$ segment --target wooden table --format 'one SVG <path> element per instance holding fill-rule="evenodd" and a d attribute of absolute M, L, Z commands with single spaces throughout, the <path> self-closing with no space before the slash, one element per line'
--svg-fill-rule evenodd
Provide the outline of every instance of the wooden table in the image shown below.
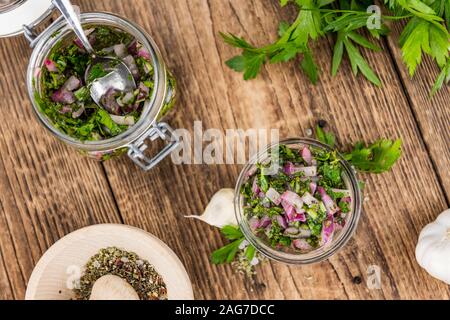
<path fill-rule="evenodd" d="M 238 52 L 223 43 L 218 35 L 219 31 L 229 31 L 252 39 L 259 45 L 275 40 L 278 21 L 295 16 L 295 8 L 281 9 L 276 1 L 206 0 L 110 0 L 96 1 L 78 0 L 83 11 L 100 10 L 111 11 L 130 18 L 145 28 L 155 39 L 178 81 L 181 95 L 171 125 L 192 131 L 194 120 L 202 120 L 204 128 L 279 128 L 283 137 L 301 136 L 319 120 L 325 118 L 343 146 L 359 140 L 372 141 L 380 137 L 403 138 L 404 156 L 391 172 L 381 175 L 360 175 L 366 182 L 364 210 L 356 235 L 341 252 L 329 260 L 313 266 L 297 267 L 271 262 L 259 267 L 255 283 L 247 280 L 228 266 L 213 266 L 209 260 L 210 253 L 225 243 L 218 230 L 196 221 L 183 219 L 183 215 L 201 213 L 212 195 L 222 187 L 234 187 L 241 165 L 174 165 L 169 159 L 150 172 L 144 173 L 126 158 L 100 163 L 84 158 L 52 137 L 34 118 L 24 78 L 31 51 L 24 37 L 0 40 L 0 231 L 0 299 L 22 299 L 33 267 L 49 246 L 68 233 L 84 226 L 99 223 L 124 223 L 142 228 L 161 238 L 179 255 L 192 279 L 196 299 L 373 299 L 450 298 L 450 287 L 429 276 L 415 261 L 414 251 L 419 231 L 449 205 L 450 169 L 450 90 L 447 86 L 433 99 L 428 99 L 429 87 L 439 71 L 428 57 L 413 80 L 408 77 L 397 44 L 399 29 L 395 27 L 389 40 L 382 39 L 378 44 L 384 49 L 381 53 L 364 52 L 383 82 L 383 88 L 377 89 L 360 76 L 355 78 L 347 61 L 335 79 L 329 75 L 333 38 L 324 38 L 315 48 L 323 74 L 317 86 L 312 86 L 294 63 L 267 66 L 257 80 L 244 82 L 241 75 L 229 70 L 223 62 Z M 372 290 L 367 287 L 368 269 L 372 264 L 381 267 L 381 289 Z"/>

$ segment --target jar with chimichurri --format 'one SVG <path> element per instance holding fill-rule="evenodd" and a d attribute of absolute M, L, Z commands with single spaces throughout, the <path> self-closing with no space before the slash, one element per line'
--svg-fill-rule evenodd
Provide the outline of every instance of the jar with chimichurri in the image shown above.
<path fill-rule="evenodd" d="M 95 103 L 90 94 L 90 87 L 96 79 L 108 74 L 109 70 L 102 65 L 95 65 L 65 20 L 61 17 L 56 20 L 40 34 L 35 33 L 36 26 L 52 13 L 53 7 L 51 0 L 35 1 L 14 1 L 4 8 L 0 8 L 0 36 L 9 36 L 23 33 L 34 49 L 28 66 L 27 79 L 28 92 L 38 119 L 58 139 L 73 147 L 83 154 L 99 160 L 106 160 L 126 153 L 142 169 L 149 170 L 176 149 L 179 143 L 173 129 L 163 121 L 174 106 L 176 95 L 176 81 L 167 69 L 160 52 L 152 38 L 141 28 L 126 18 L 110 13 L 96 12 L 80 14 L 80 19 L 86 34 L 95 50 L 96 54 L 116 58 L 127 66 L 136 85 L 134 89 L 126 91 L 108 90 L 102 97 L 101 104 Z M 146 156 L 147 143 L 159 138 L 166 141 L 165 146 L 155 157 Z"/>
<path fill-rule="evenodd" d="M 265 256 L 276 261 L 291 264 L 308 264 L 320 262 L 331 257 L 344 247 L 355 232 L 361 213 L 361 195 L 355 171 L 339 153 L 318 141 L 306 138 L 293 138 L 269 146 L 251 159 L 239 176 L 235 191 L 235 214 L 240 227 L 248 242 Z"/>

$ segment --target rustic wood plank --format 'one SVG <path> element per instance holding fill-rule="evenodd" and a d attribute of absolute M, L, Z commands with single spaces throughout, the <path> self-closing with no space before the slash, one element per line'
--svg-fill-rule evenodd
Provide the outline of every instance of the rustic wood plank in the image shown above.
<path fill-rule="evenodd" d="M 1 298 L 10 298 L 23 299 L 27 281 L 36 263 L 46 249 L 64 235 L 81 227 L 102 222 L 120 222 L 120 218 L 101 164 L 83 158 L 76 152 L 55 139 L 42 127 L 33 113 L 31 104 L 28 98 L 25 81 L 26 69 L 31 52 L 26 41 L 22 36 L 16 38 L 0 40 L 0 55 L 5 58 L 0 62 L 0 101 L 2 112 L 0 116 L 0 198 L 0 286 Z"/>
<path fill-rule="evenodd" d="M 184 221 L 182 215 L 200 213 L 212 195 L 221 187 L 233 187 L 241 166 L 173 165 L 168 159 L 150 173 L 142 173 L 126 159 L 107 162 L 105 166 L 120 209 L 126 223 L 141 227 L 160 237 L 180 255 L 191 276 L 197 298 L 239 299 L 292 298 L 362 298 L 366 299 L 427 298 L 449 299 L 449 288 L 426 274 L 415 262 L 414 248 L 420 229 L 446 207 L 446 201 L 407 99 L 388 53 L 366 53 L 384 83 L 383 89 L 376 89 L 361 77 L 354 78 L 346 62 L 336 79 L 324 74 L 319 85 L 313 87 L 295 65 L 269 65 L 258 79 L 248 82 L 224 66 L 223 61 L 235 54 L 235 50 L 224 45 L 218 36 L 218 31 L 229 31 L 251 38 L 259 45 L 274 39 L 279 19 L 294 16 L 289 10 L 280 10 L 275 2 L 258 1 L 184 0 L 158 1 L 126 1 L 110 0 L 96 3 L 80 0 L 82 9 L 109 10 L 131 18 L 145 28 L 156 40 L 179 82 L 181 95 L 172 124 L 175 128 L 186 128 L 192 132 L 193 121 L 201 119 L 205 128 L 280 128 L 283 137 L 301 136 L 321 118 L 326 119 L 337 134 L 342 145 L 362 139 L 370 141 L 382 137 L 401 137 L 404 142 L 404 157 L 392 172 L 378 176 L 361 176 L 367 183 L 363 217 L 355 237 L 343 251 L 328 261 L 313 266 L 301 267 L 288 266 L 277 263 L 267 263 L 262 266 L 254 283 L 234 274 L 229 266 L 212 266 L 207 256 L 223 242 L 218 231 L 196 221 Z M 332 40 L 326 39 L 316 46 L 320 68 L 328 73 L 330 68 Z M 380 266 L 382 273 L 382 288 L 370 291 L 365 284 L 368 278 L 367 270 L 370 265 Z M 362 284 L 353 283 L 354 276 L 362 277 Z"/>
<path fill-rule="evenodd" d="M 434 97 L 430 98 L 431 89 L 439 73 L 439 69 L 434 61 L 428 56 L 425 57 L 415 76 L 412 80 L 402 60 L 402 54 L 398 44 L 398 40 L 404 25 L 400 23 L 394 25 L 392 32 L 388 40 L 389 48 L 397 65 L 402 83 L 407 93 L 408 98 L 416 119 L 424 139 L 426 146 L 430 153 L 439 178 L 446 192 L 447 200 L 448 205 L 450 202 L 450 176 L 449 172 L 450 164 L 450 86 L 445 85 Z"/>

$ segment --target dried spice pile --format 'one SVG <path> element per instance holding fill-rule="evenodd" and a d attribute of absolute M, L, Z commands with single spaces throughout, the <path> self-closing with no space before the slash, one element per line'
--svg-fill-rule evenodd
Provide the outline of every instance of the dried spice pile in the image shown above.
<path fill-rule="evenodd" d="M 125 251 L 114 247 L 102 249 L 87 262 L 84 273 L 80 279 L 79 287 L 74 290 L 77 300 L 89 300 L 94 283 L 103 276 L 108 275 L 115 275 L 120 277 L 127 281 L 135 290 L 141 300 L 167 300 L 167 289 L 162 277 L 157 272 L 154 268 L 148 261 L 141 259 L 134 253 Z"/>

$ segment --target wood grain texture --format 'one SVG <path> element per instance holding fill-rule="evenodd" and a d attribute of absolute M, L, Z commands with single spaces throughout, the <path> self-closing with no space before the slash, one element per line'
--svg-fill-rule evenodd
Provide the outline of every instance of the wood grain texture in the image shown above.
<path fill-rule="evenodd" d="M 277 22 L 282 18 L 292 18 L 292 12 L 281 10 L 275 2 L 209 1 L 178 0 L 162 2 L 138 1 L 130 8 L 122 1 L 106 1 L 94 4 L 81 0 L 81 5 L 90 9 L 112 9 L 126 16 L 132 17 L 154 37 L 179 81 L 181 96 L 172 125 L 177 128 L 186 128 L 192 132 L 194 120 L 202 120 L 204 128 L 217 128 L 223 131 L 229 128 L 280 128 L 283 137 L 302 136 L 318 119 L 325 118 L 339 136 L 342 146 L 361 139 L 370 141 L 382 137 L 403 137 L 405 153 L 403 159 L 392 172 L 379 176 L 362 176 L 367 182 L 366 194 L 369 200 L 365 203 L 363 217 L 356 236 L 342 252 L 328 261 L 317 265 L 305 267 L 291 267 L 276 263 L 267 263 L 261 267 L 255 283 L 244 280 L 242 276 L 235 275 L 229 266 L 212 266 L 208 260 L 208 254 L 223 243 L 218 232 L 196 221 L 183 220 L 183 215 L 201 213 L 210 198 L 220 187 L 233 187 L 241 166 L 173 165 L 168 159 L 151 173 L 143 174 L 125 159 L 105 164 L 106 169 L 124 221 L 141 227 L 159 236 L 181 255 L 194 282 L 196 298 L 252 298 L 375 298 L 448 298 L 450 293 L 448 287 L 431 278 L 415 264 L 414 249 L 419 230 L 446 207 L 446 202 L 416 122 L 389 53 L 366 53 L 384 82 L 384 89 L 377 89 L 361 78 L 353 78 L 348 63 L 334 80 L 325 73 L 330 70 L 332 39 L 325 39 L 314 50 L 320 54 L 319 66 L 325 72 L 319 85 L 313 87 L 294 64 L 268 66 L 258 79 L 248 82 L 224 66 L 223 61 L 235 54 L 235 50 L 224 45 L 218 36 L 218 31 L 230 31 L 254 40 L 259 45 L 274 39 Z M 378 265 L 382 271 L 382 289 L 369 291 L 365 283 L 369 265 Z M 362 285 L 353 283 L 354 276 L 362 276 Z M 135 190 L 126 193 L 121 190 Z"/>
<path fill-rule="evenodd" d="M 102 222 L 121 222 L 101 164 L 82 158 L 73 150 L 63 145 L 47 133 L 33 114 L 32 107 L 27 95 L 25 80 L 26 69 L 31 52 L 26 41 L 21 36 L 16 38 L 0 40 L 0 55 L 3 59 L 0 63 L 0 104 L 2 112 L 0 116 L 0 272 L 0 298 L 10 298 L 23 299 L 27 281 L 36 263 L 46 249 L 64 235 L 81 227 Z"/>
<path fill-rule="evenodd" d="M 407 69 L 402 62 L 402 53 L 398 46 L 398 41 L 402 28 L 405 24 L 395 24 L 389 39 L 389 46 L 396 64 L 398 65 L 398 72 L 407 95 L 409 102 L 422 134 L 427 148 L 430 154 L 438 176 L 447 196 L 447 203 L 450 203 L 450 86 L 446 85 L 434 96 L 430 97 L 431 88 L 435 81 L 439 73 L 439 69 L 436 63 L 428 56 L 424 57 L 422 64 L 418 67 L 417 74 L 412 78 L 410 77 Z"/>
<path fill-rule="evenodd" d="M 276 1 L 202 0 L 107 0 L 99 1 L 77 0 L 83 11 L 111 11 L 135 21 L 155 39 L 179 83 L 180 98 L 170 124 L 176 128 L 185 128 L 192 132 L 194 121 L 201 120 L 204 129 L 215 128 L 224 131 L 229 128 L 279 128 L 282 137 L 302 136 L 320 119 L 326 119 L 343 147 L 359 140 L 371 141 L 383 137 L 401 137 L 404 142 L 404 156 L 394 170 L 382 175 L 360 175 L 366 183 L 364 211 L 356 235 L 341 252 L 329 260 L 316 265 L 299 267 L 267 262 L 260 266 L 255 282 L 233 272 L 230 266 L 213 266 L 209 260 L 210 253 L 225 243 L 218 231 L 198 221 L 186 220 L 183 215 L 202 213 L 213 193 L 224 187 L 233 187 L 242 165 L 174 165 L 168 158 L 151 172 L 143 173 L 126 158 L 109 161 L 103 165 L 82 158 L 47 134 L 34 117 L 25 90 L 24 76 L 30 52 L 24 38 L 0 39 L 0 55 L 11 58 L 0 61 L 0 103 L 3 109 L 0 128 L 0 298 L 23 298 L 25 283 L 34 265 L 47 247 L 63 235 L 79 227 L 98 222 L 123 222 L 151 232 L 170 246 L 184 263 L 192 281 L 196 299 L 373 299 L 450 298 L 450 288 L 431 277 L 419 267 L 414 258 L 414 249 L 420 230 L 448 206 L 447 193 L 448 159 L 440 160 L 439 155 L 448 153 L 449 144 L 445 137 L 448 108 L 447 91 L 442 94 L 439 106 L 430 119 L 426 116 L 431 104 L 421 106 L 424 100 L 411 98 L 415 94 L 422 98 L 430 76 L 421 73 L 409 84 L 397 70 L 397 60 L 392 57 L 385 42 L 378 43 L 386 50 L 380 53 L 364 52 L 384 83 L 379 90 L 361 77 L 354 78 L 346 61 L 336 78 L 329 77 L 333 39 L 323 39 L 314 48 L 322 74 L 320 83 L 313 87 L 294 63 L 267 66 L 256 80 L 244 82 L 241 75 L 228 69 L 222 62 L 238 52 L 221 41 L 218 31 L 229 31 L 249 38 L 259 45 L 275 40 L 278 21 L 293 18 L 293 9 L 280 9 Z M 368 268 L 373 265 L 380 267 L 382 286 L 377 290 L 367 289 Z M 443 130 L 444 134 L 441 139 L 437 133 Z M 353 280 L 361 276 L 362 283 Z"/>

